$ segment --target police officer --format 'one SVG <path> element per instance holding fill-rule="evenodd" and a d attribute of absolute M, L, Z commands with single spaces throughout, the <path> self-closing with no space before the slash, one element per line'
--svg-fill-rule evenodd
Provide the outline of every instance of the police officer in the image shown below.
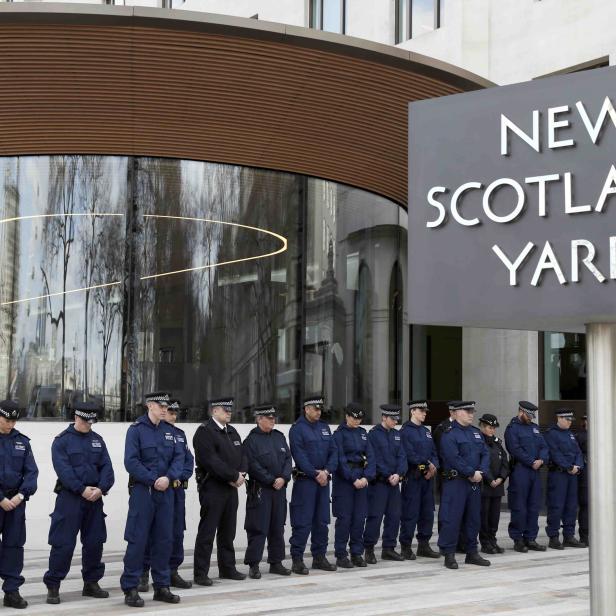
<path fill-rule="evenodd" d="M 108 493 L 114 483 L 114 474 L 110 457 L 103 438 L 92 430 L 92 425 L 103 411 L 100 405 L 94 402 L 74 402 L 74 422 L 54 439 L 52 446 L 52 462 L 58 478 L 55 489 L 57 495 L 54 510 L 52 514 L 48 542 L 51 547 L 48 570 L 44 576 L 44 582 L 47 587 L 47 604 L 60 604 L 59 588 L 69 571 L 78 533 L 81 533 L 82 553 L 82 575 L 84 582 L 82 595 L 98 598 L 106 598 L 110 595 L 97 584 L 104 574 L 105 565 L 102 561 L 103 546 L 107 536 L 102 497 Z"/>
<path fill-rule="evenodd" d="M 338 466 L 332 480 L 332 506 L 333 514 L 336 518 L 335 529 L 335 547 L 336 565 L 341 568 L 366 567 L 366 563 L 363 558 L 364 547 L 363 542 L 363 532 L 368 511 L 368 484 L 376 477 L 376 465 L 374 453 L 366 431 L 360 424 L 365 415 L 363 407 L 355 403 L 350 403 L 345 409 L 346 420 L 333 432 L 338 452 Z M 349 545 L 352 560 L 348 559 L 347 544 Z"/>
<path fill-rule="evenodd" d="M 412 543 L 416 528 L 418 544 L 417 555 L 430 558 L 439 558 L 440 554 L 431 548 L 429 542 L 432 536 L 435 506 L 434 499 L 434 477 L 439 467 L 438 457 L 434 441 L 430 430 L 424 426 L 428 405 L 426 400 L 416 400 L 408 403 L 410 418 L 402 427 L 400 431 L 403 447 L 407 457 L 408 469 L 401 490 L 402 509 L 400 539 L 402 556 L 408 560 L 415 560 L 416 556 L 412 549 Z"/>
<path fill-rule="evenodd" d="M 330 521 L 330 494 L 329 481 L 338 464 L 337 449 L 328 424 L 320 419 L 325 400 L 320 396 L 310 396 L 304 400 L 304 414 L 291 427 L 289 435 L 290 448 L 296 466 L 293 472 L 294 481 L 290 506 L 290 516 L 292 531 L 290 541 L 292 561 L 292 572 L 306 576 L 309 572 L 303 560 L 309 534 L 311 537 L 312 568 L 333 572 L 337 568 L 326 559 L 328 540 L 328 525 Z"/>
<path fill-rule="evenodd" d="M 151 542 L 151 565 L 154 589 L 153 599 L 169 603 L 179 603 L 180 597 L 170 592 L 170 574 L 169 563 L 173 545 L 173 528 L 169 521 L 173 519 L 174 498 L 172 484 L 181 477 L 185 455 L 184 448 L 175 440 L 173 427 L 164 420 L 170 395 L 165 392 L 153 392 L 145 396 L 147 412 L 129 427 L 126 434 L 124 464 L 129 476 L 129 508 L 124 538 L 128 542 L 124 560 L 124 570 L 120 580 L 121 587 L 125 594 L 125 604 L 131 607 L 143 607 L 145 601 L 139 596 L 137 587 L 143 570 L 146 545 Z"/>
<path fill-rule="evenodd" d="M 23 569 L 23 547 L 26 539 L 25 518 L 26 500 L 36 492 L 38 472 L 30 444 L 30 439 L 14 428 L 20 413 L 17 404 L 9 400 L 5 400 L 0 403 L 0 451 L 2 458 L 2 464 L 0 472 L 0 531 L 1 537 L 0 564 L 0 576 L 4 581 L 2 588 L 4 592 L 3 606 L 21 609 L 26 608 L 28 604 L 20 595 L 19 588 L 25 581 L 21 573 Z"/>
<path fill-rule="evenodd" d="M 249 480 L 247 484 L 247 497 L 245 527 L 248 539 L 248 546 L 245 554 L 244 563 L 249 565 L 249 576 L 254 579 L 261 578 L 259 564 L 262 558 L 266 539 L 268 544 L 269 573 L 286 576 L 291 574 L 291 570 L 283 566 L 282 561 L 285 557 L 284 529 L 287 515 L 286 487 L 291 478 L 292 463 L 290 449 L 283 433 L 275 429 L 276 409 L 270 404 L 255 406 L 254 413 L 257 426 L 253 428 L 244 443 L 248 464 Z"/>
<path fill-rule="evenodd" d="M 580 430 L 578 430 L 575 436 L 582 453 L 584 462 L 584 466 L 579 475 L 578 486 L 578 498 L 579 510 L 578 514 L 579 536 L 580 543 L 582 543 L 587 547 L 589 544 L 589 530 L 588 507 L 588 475 L 589 471 L 588 462 L 587 439 L 588 434 L 587 429 L 587 415 L 583 415 Z"/>
<path fill-rule="evenodd" d="M 514 542 L 514 550 L 519 552 L 538 551 L 545 551 L 546 547 L 536 542 L 539 528 L 538 524 L 541 496 L 541 484 L 539 469 L 549 462 L 549 454 L 547 445 L 537 425 L 532 421 L 536 416 L 537 406 L 527 401 L 520 401 L 517 416 L 512 419 L 505 431 L 505 443 L 511 458 L 511 469 L 508 491 L 508 498 L 511 515 L 509 526 L 509 535 Z"/>
<path fill-rule="evenodd" d="M 465 563 L 482 566 L 489 566 L 490 562 L 479 555 L 477 538 L 480 529 L 481 515 L 481 482 L 488 471 L 489 457 L 487 448 L 479 430 L 472 425 L 475 406 L 474 402 L 461 401 L 454 404 L 455 418 L 449 430 L 444 432 L 441 442 L 441 465 L 443 480 L 442 498 L 439 513 L 440 529 L 438 543 L 440 550 L 445 556 L 445 566 L 450 569 L 457 569 L 458 565 L 455 556 L 456 545 L 460 534 L 464 536 L 466 553 Z"/>
<path fill-rule="evenodd" d="M 195 583 L 209 587 L 213 583 L 209 576 L 209 571 L 214 539 L 216 536 L 219 576 L 224 579 L 239 580 L 245 579 L 246 575 L 237 571 L 233 543 L 236 531 L 238 500 L 238 489 L 244 484 L 248 463 L 238 431 L 230 425 L 233 409 L 233 398 L 225 397 L 209 401 L 211 418 L 197 429 L 193 439 L 193 443 L 197 467 L 197 478 L 201 508 L 201 514 L 195 546 L 194 559 L 194 575 Z"/>
<path fill-rule="evenodd" d="M 549 548 L 561 550 L 566 546 L 579 548 L 587 546 L 578 541 L 574 536 L 578 501 L 578 476 L 584 465 L 583 455 L 578 443 L 570 429 L 574 416 L 573 410 L 565 408 L 560 408 L 555 411 L 556 423 L 547 430 L 544 437 L 549 449 L 550 461 L 548 465 L 547 504 L 547 521 L 546 532 L 549 538 Z M 563 543 L 559 539 L 561 521 L 563 530 Z"/>
<path fill-rule="evenodd" d="M 192 583 L 183 579 L 177 571 L 184 560 L 184 551 L 183 544 L 185 527 L 185 503 L 186 499 L 185 492 L 188 487 L 188 481 L 194 472 L 194 458 L 188 446 L 185 432 L 176 426 L 177 416 L 180 409 L 180 401 L 174 398 L 169 400 L 166 415 L 166 420 L 173 428 L 173 433 L 177 442 L 184 452 L 184 458 L 181 476 L 172 485 L 174 498 L 173 533 L 173 546 L 170 561 L 170 586 L 178 588 L 188 589 L 192 587 Z M 139 583 L 138 592 L 147 592 L 149 588 L 150 552 L 150 543 L 148 543 L 144 557 L 144 568 Z"/>
<path fill-rule="evenodd" d="M 479 534 L 480 542 L 482 547 L 481 551 L 488 554 L 504 553 L 504 549 L 498 545 L 496 537 L 500 520 L 501 502 L 504 492 L 504 483 L 509 474 L 509 460 L 501 439 L 496 436 L 496 429 L 500 425 L 494 414 L 484 413 L 479 420 L 480 430 L 489 452 L 489 462 L 488 471 L 483 479 L 481 498 L 481 529 Z"/>
<path fill-rule="evenodd" d="M 400 406 L 385 404 L 380 406 L 382 412 L 381 423 L 370 430 L 368 437 L 374 451 L 376 464 L 376 476 L 368 491 L 368 513 L 363 538 L 365 549 L 365 559 L 368 564 L 377 563 L 373 548 L 379 539 L 381 523 L 384 519 L 381 559 L 399 561 L 404 560 L 403 556 L 395 550 L 400 524 L 401 506 L 400 483 L 407 471 L 407 461 L 405 452 L 402 446 L 400 432 L 396 429 L 400 416 Z"/>

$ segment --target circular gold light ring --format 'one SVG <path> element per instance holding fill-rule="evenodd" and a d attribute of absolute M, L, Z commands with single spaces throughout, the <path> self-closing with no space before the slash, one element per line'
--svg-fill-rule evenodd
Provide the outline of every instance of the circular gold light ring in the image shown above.
<path fill-rule="evenodd" d="M 215 220 L 203 218 L 167 215 L 144 214 L 144 218 L 169 219 L 211 223 L 231 226 L 264 233 L 273 237 L 281 241 L 281 247 L 277 250 L 259 255 L 226 261 L 200 266 L 156 274 L 140 277 L 141 280 L 151 279 L 183 273 L 197 271 L 237 263 L 261 259 L 274 256 L 286 251 L 288 247 L 288 242 L 285 237 L 267 229 L 236 223 Z"/>
<path fill-rule="evenodd" d="M 267 234 L 281 241 L 281 247 L 277 250 L 260 255 L 189 268 L 140 277 L 141 280 L 153 279 L 161 277 L 202 270 L 215 267 L 271 257 L 286 251 L 289 243 L 285 237 L 267 229 L 241 224 L 203 218 L 163 215 L 145 214 L 144 218 L 172 219 L 212 223 L 233 226 Z M 107 217 L 124 217 L 123 213 L 105 213 L 90 212 L 86 213 L 48 214 L 31 215 L 0 219 L 0 224 L 30 219 L 45 218 L 92 216 Z M 94 289 L 107 287 L 121 284 L 121 280 L 65 291 L 55 292 L 38 296 L 9 301 L 0 303 L 0 306 L 4 306 L 31 301 L 86 291 Z"/>

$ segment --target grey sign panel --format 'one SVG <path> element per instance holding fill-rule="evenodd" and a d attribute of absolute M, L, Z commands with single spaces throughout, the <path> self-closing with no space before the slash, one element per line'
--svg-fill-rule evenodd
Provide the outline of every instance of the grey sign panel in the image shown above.
<path fill-rule="evenodd" d="M 409 104 L 409 313 L 413 323 L 537 330 L 582 331 L 586 322 L 616 322 L 616 87 L 616 68 L 607 68 Z"/>

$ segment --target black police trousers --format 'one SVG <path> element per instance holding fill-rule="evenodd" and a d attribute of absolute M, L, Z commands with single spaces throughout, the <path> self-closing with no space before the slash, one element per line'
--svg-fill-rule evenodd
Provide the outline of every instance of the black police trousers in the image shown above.
<path fill-rule="evenodd" d="M 230 485 L 210 479 L 204 484 L 199 492 L 199 496 L 201 508 L 200 514 L 201 518 L 199 523 L 194 552 L 194 576 L 208 575 L 214 539 L 216 537 L 219 574 L 224 575 L 236 570 L 235 552 L 233 544 L 236 532 L 238 500 L 237 488 Z"/>
<path fill-rule="evenodd" d="M 484 547 L 495 543 L 500 519 L 501 505 L 502 496 L 486 496 L 482 495 L 481 502 L 481 524 L 479 536 L 480 543 Z"/>
<path fill-rule="evenodd" d="M 269 564 L 280 563 L 285 557 L 285 551 L 284 530 L 287 514 L 286 487 L 279 490 L 267 487 L 261 489 L 260 497 L 252 499 L 247 503 L 245 524 L 248 540 L 248 546 L 245 554 L 244 563 L 249 565 L 257 564 L 262 560 L 266 539 L 268 546 L 268 560 Z"/>
<path fill-rule="evenodd" d="M 578 515 L 578 522 L 580 539 L 587 542 L 589 535 L 588 490 L 588 478 L 584 473 L 580 478 L 578 486 L 578 502 L 579 506 Z"/>

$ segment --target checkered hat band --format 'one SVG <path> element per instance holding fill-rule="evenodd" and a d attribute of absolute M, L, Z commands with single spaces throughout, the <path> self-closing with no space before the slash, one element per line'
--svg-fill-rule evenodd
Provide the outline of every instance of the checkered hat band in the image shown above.
<path fill-rule="evenodd" d="M 0 407 L 0 415 L 1 415 L 8 419 L 12 419 L 17 417 L 18 415 L 18 411 L 11 409 L 10 410 Z"/>
<path fill-rule="evenodd" d="M 423 402 L 425 403 L 413 403 L 409 405 L 409 410 L 418 409 L 424 410 L 428 408 L 428 407 L 427 403 Z"/>
<path fill-rule="evenodd" d="M 178 410 L 180 407 L 179 403 L 175 402 L 168 406 L 168 409 L 174 410 Z"/>
<path fill-rule="evenodd" d="M 271 407 L 272 408 L 263 409 L 259 409 L 254 411 L 255 416 L 266 415 L 271 415 L 276 413 L 276 412 L 275 408 Z"/>
<path fill-rule="evenodd" d="M 572 412 L 557 412 L 556 415 L 557 417 L 572 418 L 574 417 L 574 413 Z"/>
<path fill-rule="evenodd" d="M 170 397 L 166 394 L 163 395 L 158 395 L 154 396 L 146 397 L 146 402 L 168 402 Z"/>
<path fill-rule="evenodd" d="M 97 413 L 95 412 L 90 412 L 86 411 L 76 410 L 75 415 L 80 417 L 86 420 L 96 419 L 97 417 Z"/>
<path fill-rule="evenodd" d="M 304 406 L 311 405 L 321 405 L 325 404 L 323 398 L 312 398 L 314 399 L 309 399 L 304 402 Z"/>
<path fill-rule="evenodd" d="M 398 411 L 382 410 L 382 415 L 392 417 L 398 417 L 400 416 L 400 412 Z"/>
<path fill-rule="evenodd" d="M 210 406 L 215 407 L 215 406 L 226 407 L 232 407 L 234 402 L 230 401 L 215 401 L 210 404 Z"/>

